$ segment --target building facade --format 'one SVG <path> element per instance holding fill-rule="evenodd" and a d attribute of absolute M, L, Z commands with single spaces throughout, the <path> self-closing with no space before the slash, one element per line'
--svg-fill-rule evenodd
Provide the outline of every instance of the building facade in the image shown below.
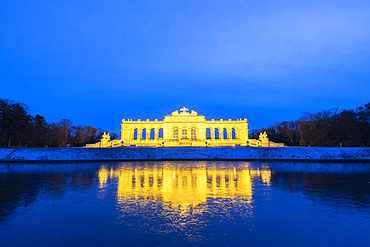
<path fill-rule="evenodd" d="M 109 141 L 109 134 L 104 133 L 103 137 L 99 143 L 87 145 L 89 147 L 108 147 L 131 146 L 148 146 L 165 147 L 188 146 L 202 147 L 209 146 L 233 146 L 237 145 L 244 146 L 269 146 L 269 142 L 266 134 L 264 134 L 262 140 L 248 139 L 248 124 L 247 119 L 227 120 L 222 119 L 216 120 L 206 120 L 205 116 L 199 115 L 194 111 L 189 112 L 187 108 L 183 107 L 180 111 L 176 110 L 171 115 L 165 116 L 163 120 L 155 119 L 153 122 L 148 119 L 144 120 L 139 119 L 135 121 L 131 119 L 123 119 L 121 125 L 121 139 Z"/>

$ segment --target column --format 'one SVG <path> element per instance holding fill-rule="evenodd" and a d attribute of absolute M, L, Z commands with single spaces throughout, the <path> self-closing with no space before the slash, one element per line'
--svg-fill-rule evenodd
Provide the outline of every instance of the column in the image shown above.
<path fill-rule="evenodd" d="M 220 187 L 223 189 L 227 188 L 226 187 L 225 174 L 226 176 L 225 172 L 221 172 L 220 177 Z"/>
<path fill-rule="evenodd" d="M 206 127 L 202 128 L 197 128 L 197 139 L 204 140 L 206 140 Z"/>
<path fill-rule="evenodd" d="M 140 140 L 142 140 L 142 130 L 143 129 L 139 128 L 137 130 L 137 138 L 138 142 Z"/>
<path fill-rule="evenodd" d="M 154 140 L 157 140 L 158 139 L 159 129 L 158 128 L 154 128 Z"/>
<path fill-rule="evenodd" d="M 224 138 L 224 128 L 220 128 L 219 132 L 219 136 L 222 141 Z"/>
<path fill-rule="evenodd" d="M 150 140 L 150 135 L 151 129 L 150 128 L 146 128 L 146 140 Z"/>
<path fill-rule="evenodd" d="M 211 139 L 215 139 L 215 129 L 213 128 L 210 129 L 211 135 Z"/>

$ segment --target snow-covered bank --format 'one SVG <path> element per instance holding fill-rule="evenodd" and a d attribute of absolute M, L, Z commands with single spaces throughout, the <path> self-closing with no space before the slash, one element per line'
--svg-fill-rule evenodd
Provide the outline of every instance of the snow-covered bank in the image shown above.
<path fill-rule="evenodd" d="M 280 160 L 313 161 L 370 161 L 370 148 L 324 148 L 302 147 L 266 148 L 230 147 L 195 148 L 196 147 L 168 148 L 134 147 L 128 147 L 126 148 L 36 148 L 0 149 L 0 162 L 51 162 L 74 161 L 113 161 L 136 160 L 239 160 Z"/>

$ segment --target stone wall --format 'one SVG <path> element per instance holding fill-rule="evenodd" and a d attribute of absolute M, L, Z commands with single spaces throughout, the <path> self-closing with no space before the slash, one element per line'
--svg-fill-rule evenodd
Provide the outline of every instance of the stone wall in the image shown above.
<path fill-rule="evenodd" d="M 319 161 L 359 161 L 370 162 L 370 148 L 325 148 L 303 147 L 260 148 L 244 147 L 210 147 L 206 148 L 202 147 L 154 148 L 156 147 L 127 147 L 123 148 L 38 148 L 0 149 L 0 162 L 57 162 L 80 161 L 114 161 L 137 160 L 274 160 Z"/>

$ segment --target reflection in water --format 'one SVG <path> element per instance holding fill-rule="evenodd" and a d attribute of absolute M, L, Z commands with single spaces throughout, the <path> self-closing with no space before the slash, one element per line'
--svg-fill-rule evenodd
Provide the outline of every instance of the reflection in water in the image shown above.
<path fill-rule="evenodd" d="M 270 182 L 271 172 L 268 168 L 262 169 L 250 169 L 247 163 L 236 166 L 208 165 L 201 163 L 195 166 L 183 165 L 175 165 L 168 163 L 162 163 L 162 165 L 154 164 L 150 166 L 145 166 L 121 165 L 117 167 L 112 167 L 102 166 L 98 172 L 100 187 L 106 186 L 108 179 L 118 179 L 117 198 L 119 204 L 133 198 L 151 198 L 163 202 L 168 203 L 173 207 L 193 207 L 206 202 L 208 198 L 227 198 L 232 199 L 237 198 L 246 200 L 249 204 L 252 198 L 252 183 L 251 178 L 261 178 L 263 182 L 268 185 Z"/>
<path fill-rule="evenodd" d="M 98 172 L 100 189 L 106 187 L 110 181 L 117 181 L 117 191 L 116 204 L 121 213 L 120 218 L 124 219 L 128 216 L 141 216 L 141 224 L 154 223 L 151 231 L 164 234 L 180 231 L 184 232 L 190 241 L 202 239 L 201 232 L 209 223 L 209 217 L 217 216 L 231 219 L 237 215 L 243 218 L 250 218 L 253 214 L 252 198 L 253 186 L 252 178 L 260 179 L 267 186 L 270 182 L 271 172 L 268 167 L 260 168 L 250 168 L 247 163 L 239 163 L 233 166 L 223 164 L 201 163 L 194 164 L 178 163 L 160 163 L 143 166 L 127 164 L 114 167 L 102 166 Z M 124 222 L 132 225 L 132 222 Z"/>
<path fill-rule="evenodd" d="M 339 246 L 360 246 L 370 241 L 368 230 L 370 226 L 370 164 L 274 163 L 248 162 L 140 162 L 126 163 L 44 164 L 0 164 L 0 243 L 6 246 L 22 246 L 39 245 L 41 239 L 49 241 L 44 246 L 59 244 L 65 246 L 80 246 L 84 245 L 107 246 L 123 245 L 130 246 L 185 246 L 193 244 L 212 246 L 276 246 L 278 242 L 283 246 L 296 246 L 306 242 L 308 246 L 334 245 Z"/>

